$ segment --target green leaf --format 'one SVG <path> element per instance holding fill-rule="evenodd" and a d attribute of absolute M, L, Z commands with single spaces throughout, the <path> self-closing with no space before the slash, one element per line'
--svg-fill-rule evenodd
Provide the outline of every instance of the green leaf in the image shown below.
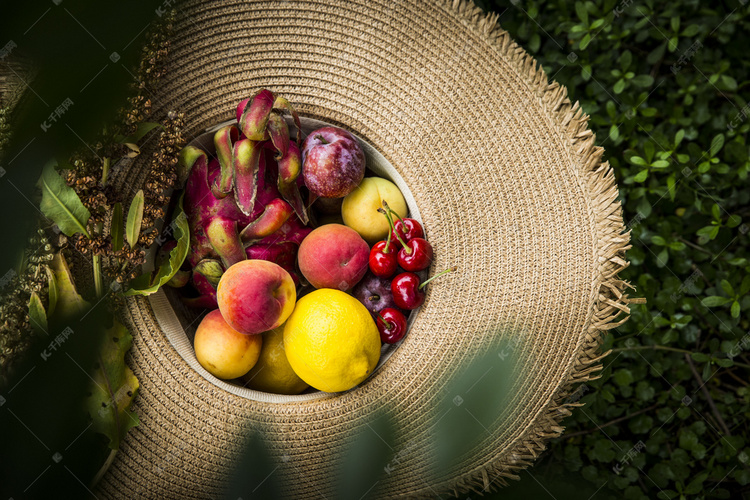
<path fill-rule="evenodd" d="M 720 206 L 716 203 L 715 202 L 712 206 L 711 211 L 712 215 L 715 220 L 720 220 L 721 218 L 721 210 Z"/>
<path fill-rule="evenodd" d="M 631 371 L 627 369 L 620 369 L 615 372 L 612 377 L 614 382 L 619 386 L 627 386 L 633 383 L 634 379 L 633 375 Z"/>
<path fill-rule="evenodd" d="M 135 144 L 141 139 L 149 132 L 157 127 L 161 128 L 163 126 L 161 124 L 153 122 L 143 122 L 138 124 L 134 133 L 126 137 L 120 136 L 115 139 L 122 144 Z"/>
<path fill-rule="evenodd" d="M 674 241 L 669 243 L 669 248 L 676 251 L 684 251 L 686 247 L 687 246 L 683 243 L 679 241 Z"/>
<path fill-rule="evenodd" d="M 709 296 L 702 299 L 701 304 L 707 307 L 714 307 L 723 305 L 733 300 L 728 298 L 719 296 Z"/>
<path fill-rule="evenodd" d="M 654 64 L 661 59 L 664 55 L 667 46 L 667 42 L 663 42 L 654 49 L 649 53 L 646 59 L 649 64 Z"/>
<path fill-rule="evenodd" d="M 685 135 L 685 129 L 681 129 L 676 132 L 674 141 L 675 149 L 681 143 Z"/>
<path fill-rule="evenodd" d="M 635 182 L 644 182 L 648 176 L 648 170 L 644 169 L 634 176 L 633 178 Z"/>
<path fill-rule="evenodd" d="M 651 237 L 652 244 L 653 243 L 659 246 L 665 246 L 666 242 L 664 238 L 658 235 L 655 235 Z"/>
<path fill-rule="evenodd" d="M 740 302 L 736 301 L 735 300 L 732 304 L 731 309 L 731 316 L 734 318 L 738 318 L 740 314 L 741 310 Z"/>
<path fill-rule="evenodd" d="M 29 310 L 29 322 L 33 330 L 38 333 L 47 333 L 48 328 L 47 317 L 44 307 L 39 296 L 36 292 L 32 292 L 31 295 L 28 306 Z"/>
<path fill-rule="evenodd" d="M 664 267 L 668 262 L 669 258 L 669 254 L 667 248 L 665 248 L 659 252 L 656 258 L 656 261 L 657 267 Z"/>
<path fill-rule="evenodd" d="M 651 162 L 653 158 L 655 150 L 655 147 L 653 142 L 652 141 L 648 141 L 644 143 L 643 147 L 645 155 L 646 160 L 647 162 Z"/>
<path fill-rule="evenodd" d="M 72 236 L 77 233 L 81 233 L 90 239 L 86 226 L 90 217 L 90 211 L 83 205 L 76 192 L 68 186 L 49 163 L 44 169 L 39 182 L 42 192 L 42 197 L 40 208 L 43 214 L 54 222 L 66 236 Z"/>
<path fill-rule="evenodd" d="M 628 69 L 632 62 L 632 55 L 631 51 L 627 50 L 625 51 L 624 51 L 620 57 L 620 66 L 623 71 L 625 71 Z"/>
<path fill-rule="evenodd" d="M 703 487 L 703 484 L 709 475 L 709 472 L 701 472 L 694 477 L 687 486 L 683 492 L 685 494 L 694 495 L 700 493 Z"/>
<path fill-rule="evenodd" d="M 138 415 L 128 410 L 138 392 L 139 382 L 131 370 L 125 363 L 125 355 L 132 345 L 132 336 L 126 327 L 115 320 L 114 325 L 106 331 L 97 356 L 97 362 L 92 373 L 93 382 L 90 387 L 91 394 L 86 401 L 86 407 L 93 421 L 92 426 L 95 431 L 103 434 L 109 438 L 109 447 L 114 450 L 119 449 L 120 443 L 129 429 L 139 424 Z"/>
<path fill-rule="evenodd" d="M 725 138 L 723 134 L 718 134 L 712 139 L 709 151 L 710 157 L 715 157 L 719 152 L 722 148 L 724 146 Z"/>
<path fill-rule="evenodd" d="M 693 352 L 695 353 L 691 353 L 691 357 L 694 361 L 701 362 L 706 362 L 710 360 L 710 356 L 706 354 L 698 352 Z"/>
<path fill-rule="evenodd" d="M 139 190 L 136 194 L 131 203 L 127 218 L 126 229 L 126 239 L 131 248 L 134 248 L 140 235 L 144 206 L 144 194 L 143 190 Z"/>
<path fill-rule="evenodd" d="M 631 431 L 636 434 L 644 434 L 653 431 L 653 418 L 649 416 L 645 415 L 641 415 L 634 418 L 630 421 L 628 425 Z"/>
<path fill-rule="evenodd" d="M 51 317 L 54 313 L 56 308 L 58 297 L 58 289 L 57 282 L 54 271 L 48 266 L 45 266 L 44 265 L 48 280 L 48 310 L 47 315 Z"/>
<path fill-rule="evenodd" d="M 741 283 L 740 288 L 739 295 L 742 296 L 746 295 L 750 290 L 750 275 L 746 275 L 743 279 Z"/>
<path fill-rule="evenodd" d="M 122 204 L 118 202 L 114 206 L 111 221 L 110 231 L 113 251 L 118 251 L 122 249 L 124 245 L 123 236 L 123 209 Z"/>
<path fill-rule="evenodd" d="M 149 295 L 155 293 L 159 288 L 165 284 L 175 275 L 182 265 L 189 251 L 189 229 L 187 218 L 184 213 L 182 206 L 184 194 L 180 200 L 172 221 L 170 225 L 174 236 L 177 241 L 177 245 L 170 251 L 169 258 L 159 268 L 155 277 L 152 280 L 150 274 L 141 275 L 130 283 L 131 288 L 125 292 L 125 296 L 140 295 Z"/>
<path fill-rule="evenodd" d="M 734 365 L 734 362 L 730 359 L 724 358 L 720 358 L 715 361 L 717 365 L 724 368 L 728 368 Z"/>
<path fill-rule="evenodd" d="M 648 87 L 652 85 L 654 81 L 653 77 L 649 75 L 639 75 L 631 79 L 631 83 L 636 86 L 641 87 Z"/>
<path fill-rule="evenodd" d="M 652 207 L 647 198 L 648 197 L 643 197 L 638 204 L 637 208 L 637 212 L 641 214 L 642 218 L 648 217 L 652 211 Z"/>
<path fill-rule="evenodd" d="M 611 441 L 605 439 L 601 439 L 596 441 L 592 450 L 590 450 L 588 454 L 590 458 L 604 463 L 608 463 L 615 459 L 616 453 L 612 448 L 613 444 Z"/>
<path fill-rule="evenodd" d="M 672 31 L 677 32 L 679 31 L 680 23 L 680 18 L 677 16 L 672 16 L 670 20 L 670 25 L 672 29 Z"/>
<path fill-rule="evenodd" d="M 683 30 L 681 34 L 682 36 L 687 38 L 692 37 L 697 34 L 700 30 L 700 25 L 696 24 L 692 24 L 687 27 Z"/>
<path fill-rule="evenodd" d="M 661 342 L 661 344 L 666 345 L 671 343 L 679 338 L 678 332 L 676 330 L 670 329 L 663 336 Z"/>
<path fill-rule="evenodd" d="M 619 79 L 613 86 L 613 90 L 615 94 L 621 94 L 625 87 L 625 82 L 623 79 Z"/>
<path fill-rule="evenodd" d="M 588 13 L 584 4 L 584 3 L 580 2 L 576 2 L 575 5 L 575 10 L 578 17 L 583 23 L 587 25 L 589 24 L 588 19 Z"/>
<path fill-rule="evenodd" d="M 55 280 L 57 287 L 57 298 L 54 314 L 50 314 L 50 320 L 56 322 L 62 323 L 80 316 L 90 309 L 91 305 L 81 297 L 77 291 L 71 274 L 66 261 L 61 252 L 54 256 L 50 266 L 55 276 Z"/>
<path fill-rule="evenodd" d="M 645 166 L 647 165 L 647 162 L 642 157 L 638 156 L 632 156 L 629 161 L 634 165 Z"/>
<path fill-rule="evenodd" d="M 668 319 L 660 315 L 653 317 L 653 322 L 655 326 L 659 327 L 670 326 L 672 322 Z"/>
<path fill-rule="evenodd" d="M 591 40 L 591 35 L 587 32 L 583 37 L 579 43 L 579 49 L 581 50 L 585 50 Z M 616 89 L 614 93 L 619 93 Z"/>
<path fill-rule="evenodd" d="M 727 220 L 726 225 L 728 228 L 732 228 L 736 227 L 740 224 L 742 220 L 741 216 L 734 214 L 729 216 Z"/>
<path fill-rule="evenodd" d="M 684 449 L 691 450 L 696 447 L 699 443 L 697 435 L 693 431 L 689 430 L 683 428 L 679 436 L 679 446 Z"/>
<path fill-rule="evenodd" d="M 746 145 L 742 143 L 736 139 L 732 141 L 725 144 L 725 152 L 729 155 L 731 159 L 742 162 L 746 161 L 748 158 L 748 149 Z"/>
<path fill-rule="evenodd" d="M 673 174 L 668 177 L 667 182 L 667 186 L 671 202 L 672 200 L 673 202 L 675 197 L 676 191 L 676 179 L 674 174 Z"/>
<path fill-rule="evenodd" d="M 750 484 L 750 469 L 746 468 L 745 466 L 734 471 L 734 478 L 740 485 L 745 486 Z"/>
<path fill-rule="evenodd" d="M 674 52 L 678 46 L 679 40 L 678 36 L 674 36 L 670 37 L 668 44 L 668 48 L 669 52 Z"/>
<path fill-rule="evenodd" d="M 720 285 L 723 291 L 729 296 L 733 296 L 735 295 L 734 290 L 732 286 L 725 278 L 720 281 Z"/>
<path fill-rule="evenodd" d="M 737 90 L 738 85 L 736 80 L 732 77 L 728 75 L 721 75 L 720 82 L 721 86 L 724 90 L 733 91 Z"/>

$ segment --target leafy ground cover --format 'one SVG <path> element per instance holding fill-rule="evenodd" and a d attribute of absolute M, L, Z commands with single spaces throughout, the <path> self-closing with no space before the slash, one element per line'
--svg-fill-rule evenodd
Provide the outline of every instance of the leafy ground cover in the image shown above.
<path fill-rule="evenodd" d="M 747 134 L 750 127 L 750 106 L 746 100 L 750 84 L 750 6 L 744 1 L 702 3 L 695 1 L 656 2 L 632 0 L 603 0 L 580 2 L 478 2 L 485 10 L 498 12 L 500 25 L 542 65 L 550 77 L 567 86 L 571 99 L 580 101 L 617 175 L 624 215 L 634 245 L 628 254 L 631 264 L 624 274 L 648 304 L 633 307 L 630 321 L 607 336 L 604 347 L 613 351 L 605 360 L 601 378 L 578 389 L 585 406 L 564 422 L 567 429 L 532 470 L 521 474 L 521 482 L 499 492 L 494 498 L 533 493 L 535 498 L 626 498 L 747 498 L 750 494 L 750 455 L 747 420 L 750 415 L 750 265 L 747 251 L 750 226 L 750 191 Z"/>

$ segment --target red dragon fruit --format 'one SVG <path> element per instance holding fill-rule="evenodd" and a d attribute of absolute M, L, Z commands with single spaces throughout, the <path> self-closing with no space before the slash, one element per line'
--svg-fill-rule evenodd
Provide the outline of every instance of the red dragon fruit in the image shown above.
<path fill-rule="evenodd" d="M 275 262 L 288 271 L 298 285 L 302 282 L 295 265 L 298 246 L 311 230 L 306 227 L 308 218 L 298 185 L 301 164 L 299 144 L 302 135 L 297 114 L 287 100 L 263 89 L 252 98 L 242 101 L 237 109 L 238 124 L 224 127 L 215 133 L 216 159 L 195 146 L 187 146 L 181 153 L 182 168 L 189 171 L 183 204 L 190 230 L 190 251 L 186 260 L 192 271 L 192 283 L 200 297 L 187 300 L 189 304 L 200 307 L 216 307 L 216 286 L 224 270 L 235 263 L 247 259 L 261 259 Z M 298 130 L 296 143 L 291 141 L 288 127 L 281 113 L 284 109 L 291 114 Z"/>

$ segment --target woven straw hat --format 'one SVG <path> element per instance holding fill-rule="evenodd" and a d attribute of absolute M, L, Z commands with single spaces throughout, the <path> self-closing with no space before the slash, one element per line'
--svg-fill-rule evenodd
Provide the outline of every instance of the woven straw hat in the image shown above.
<path fill-rule="evenodd" d="M 575 404 L 569 397 L 576 384 L 591 379 L 600 368 L 600 337 L 627 308 L 626 284 L 618 279 L 628 242 L 614 179 L 582 111 L 497 24 L 496 15 L 486 16 L 467 0 L 373 0 L 220 2 L 191 0 L 180 6 L 168 73 L 153 103 L 157 117 L 173 110 L 184 112 L 192 138 L 232 117 L 237 102 L 263 87 L 287 97 L 303 116 L 346 127 L 367 143 L 408 189 L 436 252 L 433 272 L 457 264 L 459 269 L 431 288 L 404 341 L 366 382 L 350 392 L 277 399 L 241 391 L 211 379 L 191 358 L 186 334 L 164 295 L 128 299 L 125 318 L 135 331 L 130 363 L 142 386 L 134 407 L 142 422 L 126 438 L 119 454 L 97 487 L 99 497 L 205 498 L 220 495 L 251 423 L 265 422 L 271 455 L 286 459 L 274 473 L 293 499 L 327 492 L 330 467 L 344 437 L 357 420 L 387 406 L 403 422 L 398 439 L 414 448 L 428 449 L 430 418 L 461 362 L 484 351 L 502 337 L 523 336 L 519 358 L 527 377 L 513 392 L 514 417 L 487 429 L 488 437 L 444 476 L 431 471 L 429 454 L 414 453 L 377 486 L 384 497 L 419 496 L 487 489 L 513 478 L 545 448 L 545 441 L 563 432 L 559 422 Z M 136 162 L 120 171 L 112 182 L 124 189 L 143 182 L 144 166 Z"/>

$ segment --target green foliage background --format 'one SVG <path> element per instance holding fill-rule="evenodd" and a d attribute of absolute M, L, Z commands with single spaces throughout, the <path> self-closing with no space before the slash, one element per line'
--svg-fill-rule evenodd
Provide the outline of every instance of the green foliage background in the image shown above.
<path fill-rule="evenodd" d="M 628 254 L 631 265 L 623 274 L 649 302 L 632 308 L 631 320 L 606 337 L 603 349 L 613 349 L 600 379 L 587 384 L 578 393 L 585 405 L 564 422 L 568 430 L 530 471 L 521 473 L 521 482 L 503 490 L 491 498 L 510 498 L 531 493 L 536 498 L 561 498 L 575 489 L 577 498 L 723 498 L 750 497 L 750 449 L 748 445 L 750 350 L 750 265 L 747 252 L 750 224 L 750 191 L 747 134 L 750 127 L 750 107 L 746 100 L 750 90 L 750 6 L 747 1 L 705 2 L 690 0 L 663 2 L 632 0 L 497 2 L 479 0 L 480 7 L 500 14 L 499 24 L 543 66 L 549 77 L 567 86 L 571 100 L 577 100 L 591 117 L 590 124 L 616 173 L 633 247 Z"/>

